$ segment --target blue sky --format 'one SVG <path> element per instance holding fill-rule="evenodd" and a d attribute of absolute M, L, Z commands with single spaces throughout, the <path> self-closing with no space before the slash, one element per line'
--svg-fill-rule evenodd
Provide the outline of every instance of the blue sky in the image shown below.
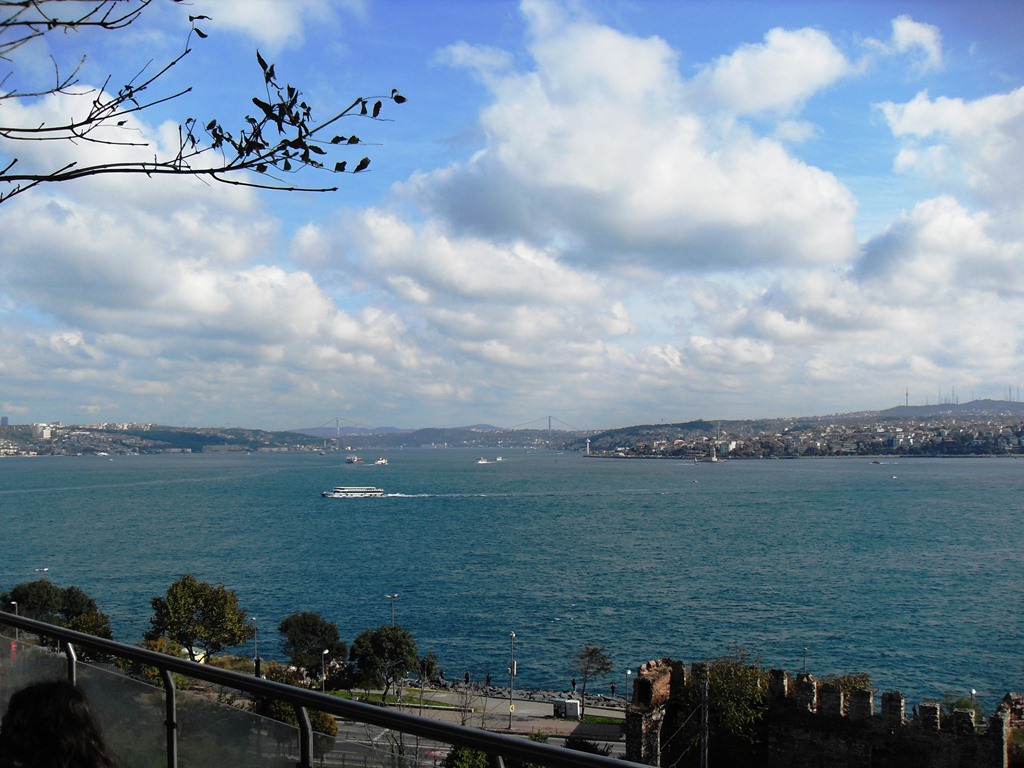
<path fill-rule="evenodd" d="M 1017 394 L 1024 329 L 1024 162 L 1023 4 L 1009 0 L 963 2 L 499 2 L 373 2 L 196 0 L 186 7 L 157 0 L 128 31 L 54 38 L 19 50 L 4 88 L 28 91 L 86 52 L 82 86 L 119 82 L 173 57 L 183 47 L 190 13 L 211 15 L 192 51 L 162 82 L 160 93 L 192 92 L 137 117 L 128 126 L 150 154 L 168 146 L 184 117 L 239 124 L 261 87 L 257 48 L 324 118 L 358 97 L 401 91 L 409 102 L 384 110 L 394 122 L 348 123 L 371 146 L 371 172 L 354 176 L 303 176 L 299 183 L 341 185 L 335 194 L 271 193 L 178 180 L 108 177 L 37 189 L 0 205 L 0 411 L 15 423 L 131 421 L 280 428 L 315 426 L 337 417 L 369 426 L 518 425 L 550 415 L 582 429 L 664 421 L 810 415 Z M 0 138 L 0 157 L 40 167 L 121 152 L 113 147 L 7 144 Z M 32 122 L 76 110 L 73 100 L 0 99 L 1 120 Z"/>

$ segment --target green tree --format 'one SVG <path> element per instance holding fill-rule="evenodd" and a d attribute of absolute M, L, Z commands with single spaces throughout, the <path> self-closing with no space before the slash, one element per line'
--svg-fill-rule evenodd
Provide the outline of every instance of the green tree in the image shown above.
<path fill-rule="evenodd" d="M 294 666 L 304 668 L 310 673 L 319 674 L 323 651 L 328 650 L 328 659 L 345 661 L 347 651 L 346 645 L 340 638 L 338 629 L 335 624 L 324 619 L 318 612 L 296 612 L 283 619 L 279 626 L 279 631 L 282 636 L 281 650 Z"/>
<path fill-rule="evenodd" d="M 314 755 L 322 761 L 325 755 L 332 750 L 338 733 L 337 723 L 333 715 L 315 710 L 308 710 L 310 723 L 314 732 Z M 260 698 L 254 704 L 254 710 L 260 715 L 297 727 L 298 721 L 294 706 L 276 699 L 268 698 Z M 279 664 L 269 663 L 264 669 L 266 679 L 291 685 L 301 687 L 302 681 L 298 673 Z"/>
<path fill-rule="evenodd" d="M 8 592 L 3 594 L 2 599 L 6 611 L 12 602 L 17 602 L 17 614 L 50 624 L 59 624 L 59 615 L 63 601 L 62 590 L 47 579 L 39 579 L 34 581 L 18 584 Z"/>
<path fill-rule="evenodd" d="M 569 735 L 566 739 L 564 743 L 565 748 L 597 755 L 606 756 L 610 755 L 612 748 L 608 745 L 600 745 L 595 742 L 586 739 L 582 737 Z"/>
<path fill-rule="evenodd" d="M 357 682 L 365 686 L 382 686 L 385 699 L 393 685 L 404 677 L 412 670 L 418 669 L 419 661 L 416 644 L 411 634 L 400 626 L 385 625 L 378 628 L 362 632 L 354 639 L 350 652 L 350 660 L 355 665 L 354 672 Z"/>
<path fill-rule="evenodd" d="M 489 768 L 490 764 L 486 753 L 482 751 L 468 747 L 462 746 L 454 746 L 449 752 L 443 763 L 444 768 Z"/>
<path fill-rule="evenodd" d="M 94 599 L 76 585 L 61 589 L 45 578 L 19 584 L 0 597 L 4 607 L 10 607 L 12 602 L 17 602 L 19 615 L 110 640 L 112 636 L 108 616 L 100 610 Z M 83 651 L 83 658 L 95 660 L 104 656 Z"/>
<path fill-rule="evenodd" d="M 123 659 L 116 660 L 116 666 L 130 674 L 141 678 L 155 684 L 161 684 L 161 674 L 158 668 L 146 665 L 140 662 Z M 144 640 L 136 645 L 142 648 L 178 658 L 182 657 L 182 648 L 178 643 L 165 637 L 161 637 L 153 640 Z M 171 674 L 177 689 L 186 690 L 195 685 L 197 681 L 175 673 Z"/>
<path fill-rule="evenodd" d="M 982 702 L 973 694 L 965 696 L 946 692 L 941 702 L 941 728 L 950 730 L 953 726 L 953 718 L 955 710 L 969 710 L 973 712 L 973 718 L 976 723 L 982 720 L 985 711 Z"/>
<path fill-rule="evenodd" d="M 427 681 L 436 676 L 438 672 L 438 668 L 437 657 L 432 651 L 417 659 L 417 673 L 421 683 L 421 687 L 425 687 Z"/>
<path fill-rule="evenodd" d="M 155 640 L 161 637 L 169 638 L 185 649 L 192 661 L 210 657 L 227 647 L 242 645 L 253 636 L 254 631 L 247 621 L 246 613 L 238 604 L 237 594 L 221 585 L 214 585 L 197 580 L 192 574 L 185 574 L 175 581 L 168 589 L 165 597 L 155 597 L 151 599 L 153 614 L 150 628 L 145 635 L 146 640 Z"/>
<path fill-rule="evenodd" d="M 709 750 L 714 756 L 714 764 L 723 766 L 763 764 L 766 741 L 763 729 L 767 712 L 767 695 L 768 673 L 762 666 L 758 657 L 751 657 L 740 647 L 735 653 L 695 666 L 675 703 L 678 719 L 673 729 L 676 733 L 672 750 L 675 755 L 682 755 L 680 765 L 695 764 L 699 755 L 701 711 L 706 678 L 707 688 Z"/>
<path fill-rule="evenodd" d="M 389 96 L 359 97 L 325 121 L 317 121 L 296 87 L 279 82 L 274 66 L 256 52 L 265 90 L 250 100 L 257 110 L 239 121 L 240 128 L 229 130 L 217 119 L 199 121 L 189 116 L 179 127 L 177 146 L 164 154 L 140 140 L 136 115 L 166 102 L 184 97 L 192 87 L 160 92 L 166 75 L 182 65 L 194 41 L 208 37 L 199 25 L 211 21 L 210 16 L 187 16 L 191 26 L 181 52 L 156 67 L 128 65 L 128 73 L 110 76 L 101 88 L 89 88 L 79 80 L 85 54 L 80 52 L 62 61 L 59 53 L 67 53 L 69 33 L 91 29 L 112 32 L 131 27 L 154 0 L 29 0 L 0 3 L 0 59 L 6 66 L 0 100 L 17 100 L 26 105 L 45 98 L 60 100 L 66 119 L 43 123 L 32 121 L 0 125 L 0 137 L 12 148 L 23 142 L 54 141 L 81 153 L 81 159 L 52 167 L 22 167 L 10 148 L 0 162 L 0 203 L 43 183 L 63 182 L 104 173 L 188 176 L 235 185 L 285 190 L 330 191 L 337 187 L 308 187 L 287 179 L 303 168 L 330 173 L 361 172 L 371 163 L 366 156 L 349 168 L 346 161 L 327 156 L 362 148 L 360 138 L 326 132 L 344 116 L 380 121 L 384 101 L 401 104 L 406 100 L 394 89 Z M 18 67 L 20 55 L 33 49 L 27 44 L 58 36 L 63 46 L 54 46 L 52 80 L 40 89 L 25 81 L 35 68 L 36 54 L 24 54 L 25 67 Z M 92 143 L 108 150 L 104 160 L 82 150 Z M 115 92 L 107 89 L 111 83 L 124 83 Z M 217 73 L 207 73 L 209 81 L 217 85 Z M 117 157 L 117 147 L 131 152 Z"/>
<path fill-rule="evenodd" d="M 572 655 L 573 671 L 581 677 L 581 716 L 585 714 L 587 684 L 591 680 L 599 679 L 608 675 L 613 669 L 611 660 L 603 646 L 584 645 Z"/>

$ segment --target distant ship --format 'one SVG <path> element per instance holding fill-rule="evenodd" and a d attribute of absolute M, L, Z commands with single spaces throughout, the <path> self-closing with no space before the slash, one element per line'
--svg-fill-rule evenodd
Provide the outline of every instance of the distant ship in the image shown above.
<path fill-rule="evenodd" d="M 386 494 L 383 489 L 378 487 L 364 486 L 336 486 L 332 490 L 322 492 L 322 497 L 329 498 L 361 498 L 382 497 Z"/>
<path fill-rule="evenodd" d="M 354 454 L 353 454 L 346 457 L 345 462 L 351 464 L 360 463 L 364 460 L 362 458 Z"/>

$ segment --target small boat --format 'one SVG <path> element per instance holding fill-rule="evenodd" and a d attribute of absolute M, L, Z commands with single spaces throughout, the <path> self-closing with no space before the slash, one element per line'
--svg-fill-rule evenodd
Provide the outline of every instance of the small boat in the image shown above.
<path fill-rule="evenodd" d="M 363 459 L 357 455 L 353 454 L 346 457 L 345 462 L 351 464 L 362 463 Z"/>
<path fill-rule="evenodd" d="M 489 464 L 490 462 L 489 460 L 483 457 L 481 457 L 477 460 L 476 464 Z"/>
<path fill-rule="evenodd" d="M 374 461 L 374 464 L 383 466 L 384 465 L 388 465 L 388 459 L 384 457 L 380 457 Z"/>
<path fill-rule="evenodd" d="M 324 491 L 321 495 L 326 498 L 361 498 L 382 497 L 386 494 L 382 488 L 369 486 L 338 486 L 329 491 Z"/>

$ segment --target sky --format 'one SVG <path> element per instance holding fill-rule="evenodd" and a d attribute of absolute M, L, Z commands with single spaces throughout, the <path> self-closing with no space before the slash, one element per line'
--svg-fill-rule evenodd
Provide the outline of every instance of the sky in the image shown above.
<path fill-rule="evenodd" d="M 1024 321 L 1024 4 L 1013 0 L 795 2 L 626 0 L 192 0 L 186 4 L 156 0 L 130 28 L 115 32 L 56 35 L 22 48 L 0 67 L 2 92 L 38 90 L 86 53 L 78 87 L 113 87 L 174 58 L 186 45 L 190 15 L 208 15 L 187 56 L 158 81 L 154 95 L 185 94 L 130 117 L 123 129 L 145 148 L 0 141 L 0 165 L 43 168 L 171 148 L 186 117 L 240 127 L 264 89 L 257 50 L 325 121 L 358 97 L 402 92 L 408 102 L 386 105 L 380 121 L 342 118 L 367 143 L 346 158 L 372 157 L 369 172 L 342 175 L 308 172 L 289 180 L 304 186 L 340 186 L 336 193 L 272 192 L 187 179 L 107 176 L 39 187 L 0 204 L 0 413 L 15 423 L 155 422 L 172 425 L 292 429 L 332 423 L 409 428 L 487 423 L 503 427 L 555 424 L 583 430 L 677 421 L 818 415 L 982 398 L 1019 399 Z M 0 124 L 34 124 L 81 111 L 86 98 L 0 99 Z"/>

